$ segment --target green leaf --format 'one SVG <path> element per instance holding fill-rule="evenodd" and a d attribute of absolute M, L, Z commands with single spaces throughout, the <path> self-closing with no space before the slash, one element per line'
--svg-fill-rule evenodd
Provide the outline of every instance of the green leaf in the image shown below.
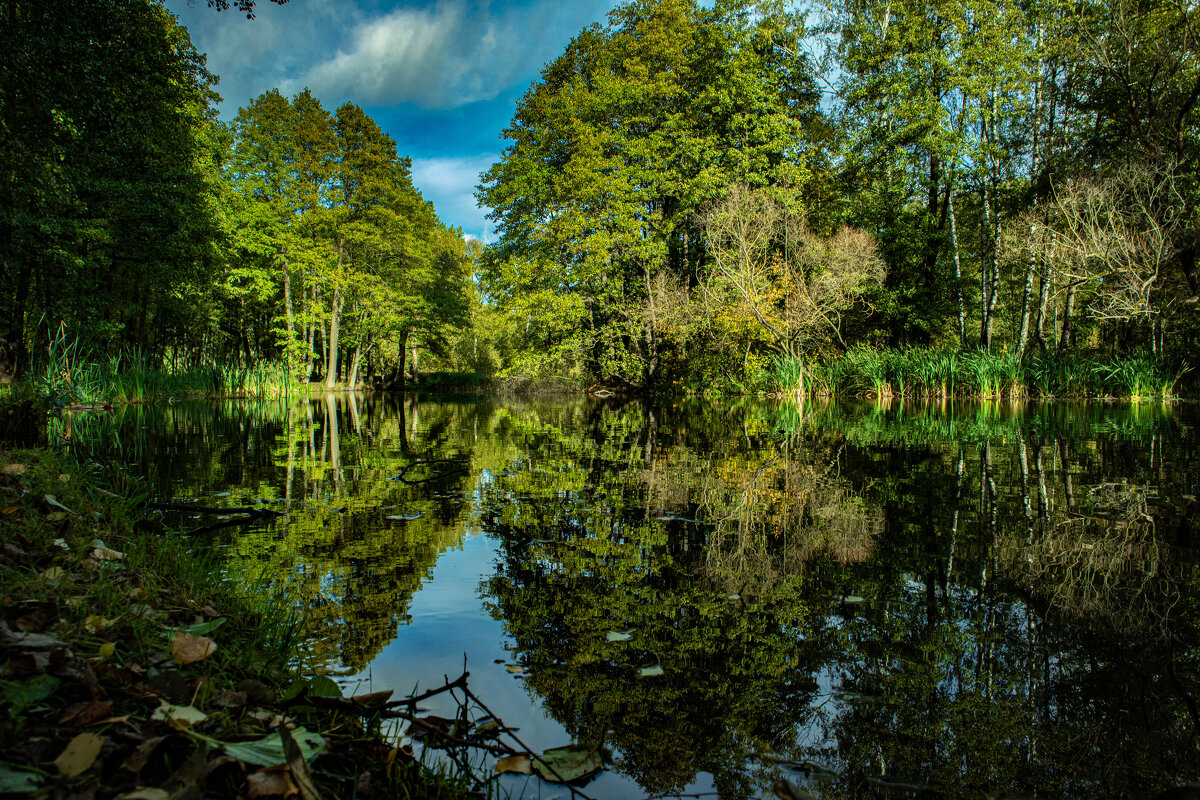
<path fill-rule="evenodd" d="M 264 767 L 277 765 L 287 761 L 281 736 L 277 732 L 255 741 L 242 743 L 220 743 L 227 754 L 246 763 Z M 290 732 L 292 737 L 298 746 L 305 761 L 310 761 L 324 750 L 325 740 L 320 734 L 308 731 L 302 726 Z"/>
<path fill-rule="evenodd" d="M 604 768 L 603 758 L 597 748 L 589 748 L 579 745 L 569 745 L 551 749 L 534 758 L 532 768 L 543 780 L 560 783 L 571 783 L 587 777 Z"/>
<path fill-rule="evenodd" d="M 59 679 L 45 674 L 39 675 L 24 683 L 13 684 L 6 688 L 0 695 L 0 702 L 11 704 L 10 715 L 15 716 L 21 712 L 28 706 L 49 697 L 59 685 Z"/>
<path fill-rule="evenodd" d="M 151 715 L 151 719 L 168 721 L 176 727 L 183 729 L 189 728 L 193 725 L 203 721 L 207 718 L 207 714 L 192 706 L 175 706 L 162 699 L 158 709 Z"/>
<path fill-rule="evenodd" d="M 178 631 L 195 636 L 203 636 L 210 633 L 225 623 L 228 619 L 224 617 L 220 617 L 210 621 L 184 626 L 171 628 L 167 629 L 172 632 Z"/>
<path fill-rule="evenodd" d="M 341 689 L 335 681 L 329 677 L 324 675 L 318 675 L 311 679 L 309 690 L 310 696 L 319 697 L 343 697 Z"/>
<path fill-rule="evenodd" d="M 17 768 L 6 764 L 0 764 L 0 794 L 24 794 L 36 791 L 45 780 L 45 775 L 39 773 Z"/>
<path fill-rule="evenodd" d="M 663 667 L 659 665 L 652 666 L 639 669 L 638 674 L 639 677 L 655 677 L 663 675 L 664 673 Z"/>

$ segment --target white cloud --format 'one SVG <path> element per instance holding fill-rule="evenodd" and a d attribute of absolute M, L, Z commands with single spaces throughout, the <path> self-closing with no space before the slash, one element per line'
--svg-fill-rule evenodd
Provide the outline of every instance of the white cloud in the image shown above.
<path fill-rule="evenodd" d="M 399 8 L 385 14 L 357 20 L 345 33 L 336 53 L 283 82 L 284 91 L 293 92 L 306 86 L 333 106 L 347 99 L 366 106 L 386 106 L 413 102 L 426 108 L 449 108 L 495 97 L 515 84 L 525 82 L 545 61 L 556 56 L 566 38 L 604 14 L 613 3 L 603 0 L 581 3 L 539 3 L 504 8 L 495 13 L 490 3 L 470 0 L 440 0 L 435 5 L 417 8 Z"/>
<path fill-rule="evenodd" d="M 429 109 L 452 108 L 474 101 L 491 99 L 529 81 L 544 63 L 560 54 L 566 41 L 586 25 L 602 20 L 618 0 L 440 0 L 402 5 L 386 0 L 378 2 L 335 0 L 294 0 L 282 6 L 259 0 L 254 21 L 234 12 L 218 13 L 208 8 L 206 0 L 167 0 L 167 5 L 189 29 L 196 48 L 208 55 L 208 68 L 222 77 L 219 90 L 224 98 L 223 115 L 229 117 L 252 98 L 274 87 L 289 95 L 308 87 L 330 108 L 349 100 L 364 106 L 377 107 L 413 103 Z"/>
<path fill-rule="evenodd" d="M 495 238 L 491 235 L 492 225 L 485 217 L 489 210 L 477 207 L 474 192 L 481 172 L 489 168 L 500 156 L 495 153 L 486 153 L 473 156 L 426 158 L 414 158 L 412 166 L 413 182 L 427 200 L 432 200 L 440 218 L 463 228 L 466 235 L 488 242 Z"/>

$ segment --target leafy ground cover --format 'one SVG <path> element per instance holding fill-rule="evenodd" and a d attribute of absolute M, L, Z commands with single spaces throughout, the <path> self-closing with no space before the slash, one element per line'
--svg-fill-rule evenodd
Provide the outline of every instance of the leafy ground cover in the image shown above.
<path fill-rule="evenodd" d="M 0 451 L 0 793 L 51 798 L 123 798 L 127 800 L 215 797 L 460 797 L 466 793 L 459 783 L 429 771 L 382 735 L 385 719 L 403 715 L 385 693 L 346 698 L 330 677 L 304 675 L 297 657 L 303 625 L 282 598 L 224 583 L 217 557 L 141 513 L 146 499 L 137 482 L 96 468 L 96 475 L 51 452 L 42 450 Z"/>

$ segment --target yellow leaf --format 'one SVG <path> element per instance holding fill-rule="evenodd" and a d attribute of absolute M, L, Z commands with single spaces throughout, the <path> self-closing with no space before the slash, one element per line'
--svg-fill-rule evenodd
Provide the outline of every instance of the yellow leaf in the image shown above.
<path fill-rule="evenodd" d="M 99 615 L 90 615 L 85 619 L 84 626 L 87 631 L 91 633 L 95 633 L 113 624 L 113 620 L 110 620 Z"/>
<path fill-rule="evenodd" d="M 497 762 L 494 769 L 497 774 L 510 773 L 532 775 L 532 764 L 531 759 L 526 756 L 520 755 L 501 757 Z"/>
<path fill-rule="evenodd" d="M 55 765 L 62 776 L 70 778 L 81 774 L 91 767 L 99 754 L 104 741 L 102 737 L 88 733 L 81 733 L 74 738 L 54 761 Z"/>
<path fill-rule="evenodd" d="M 23 464 L 8 464 L 3 466 L 2 470 L 4 474 L 11 475 L 19 475 L 24 474 L 27 470 L 27 465 Z"/>
<path fill-rule="evenodd" d="M 190 635 L 180 631 L 176 631 L 172 645 L 172 655 L 179 664 L 187 664 L 196 662 L 206 658 L 216 651 L 217 645 L 213 640 L 207 637 Z"/>
<path fill-rule="evenodd" d="M 114 642 L 106 642 L 99 647 L 98 654 L 101 659 L 106 659 L 114 656 L 116 643 Z"/>

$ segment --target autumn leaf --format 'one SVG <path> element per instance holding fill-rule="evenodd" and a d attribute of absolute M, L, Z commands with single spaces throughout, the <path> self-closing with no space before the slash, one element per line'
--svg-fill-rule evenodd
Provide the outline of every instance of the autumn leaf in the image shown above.
<path fill-rule="evenodd" d="M 299 790 L 292 778 L 291 771 L 287 764 L 282 764 L 262 769 L 247 776 L 248 798 L 290 796 L 299 795 Z"/>
<path fill-rule="evenodd" d="M 532 763 L 529 757 L 521 755 L 514 755 L 500 758 L 497 762 L 494 769 L 495 773 L 500 774 L 508 773 L 532 775 Z"/>
<path fill-rule="evenodd" d="M 81 733 L 72 740 L 54 762 L 60 774 L 64 777 L 70 778 L 81 774 L 92 766 L 99 754 L 104 741 L 102 737 L 88 733 Z"/>
<path fill-rule="evenodd" d="M 188 664 L 200 661 L 213 654 L 217 648 L 216 643 L 208 637 L 191 635 L 178 630 L 174 636 L 171 651 L 174 658 L 179 664 Z"/>

